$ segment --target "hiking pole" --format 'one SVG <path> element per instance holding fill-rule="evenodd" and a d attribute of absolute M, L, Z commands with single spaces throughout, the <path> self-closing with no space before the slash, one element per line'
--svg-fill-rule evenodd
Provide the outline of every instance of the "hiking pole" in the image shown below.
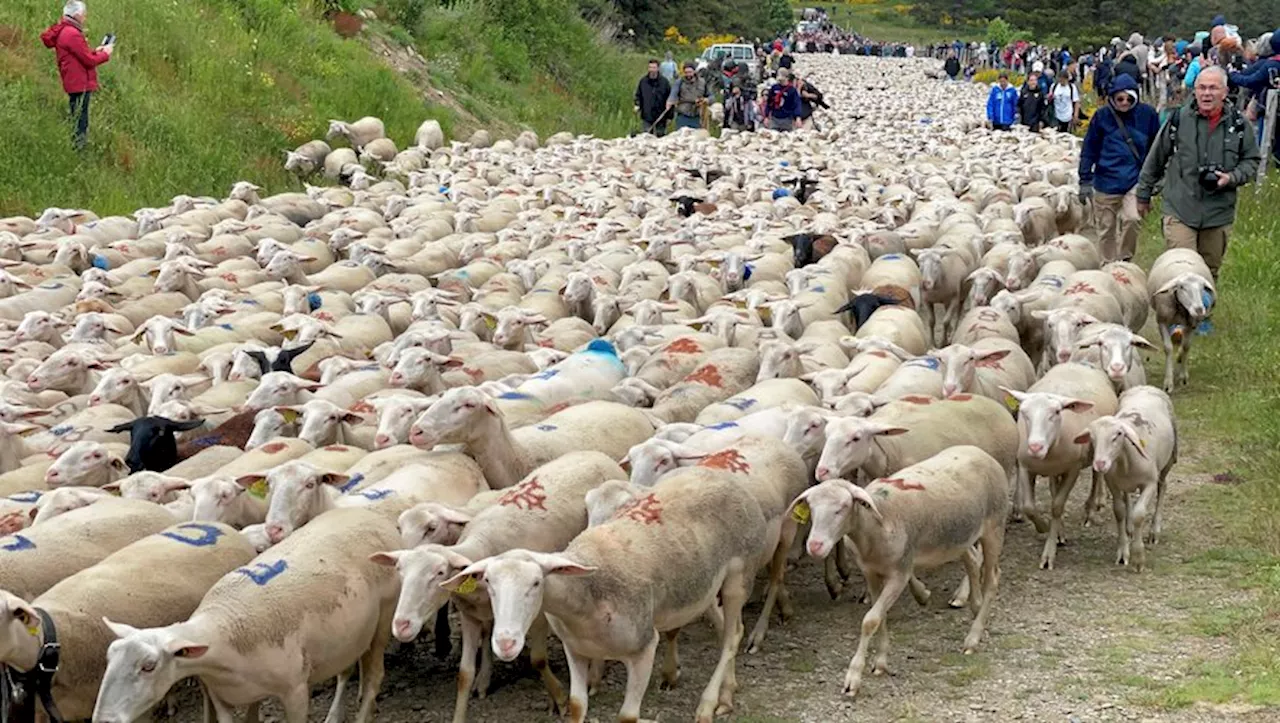
<path fill-rule="evenodd" d="M 657 125 L 660 122 L 665 118 L 667 114 L 671 109 L 670 107 L 664 109 L 657 119 L 643 132 L 648 135 Z"/>

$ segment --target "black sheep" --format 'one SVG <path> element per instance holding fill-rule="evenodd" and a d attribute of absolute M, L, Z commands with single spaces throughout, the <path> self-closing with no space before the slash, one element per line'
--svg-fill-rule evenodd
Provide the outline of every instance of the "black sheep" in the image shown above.
<path fill-rule="evenodd" d="M 837 310 L 837 314 L 845 312 L 852 312 L 854 323 L 853 327 L 856 332 L 870 317 L 874 311 L 882 306 L 890 306 L 899 305 L 899 301 L 893 298 L 871 293 L 863 293 L 853 297 L 844 305 Z"/>
<path fill-rule="evenodd" d="M 116 426 L 106 431 L 117 433 L 128 431 L 131 437 L 130 446 L 125 460 L 132 474 L 144 470 L 163 472 L 178 463 L 177 443 L 173 434 L 177 431 L 186 431 L 194 429 L 202 425 L 205 420 L 175 421 L 161 416 L 146 416 Z"/>
<path fill-rule="evenodd" d="M 313 341 L 292 349 L 281 349 L 273 360 L 268 360 L 265 352 L 258 350 L 248 350 L 243 352 L 258 363 L 262 374 L 278 371 L 293 373 L 292 364 L 293 360 L 311 348 L 315 342 Z"/>
<path fill-rule="evenodd" d="M 838 243 L 834 236 L 823 234 L 800 233 L 783 238 L 793 246 L 794 257 L 793 261 L 796 268 L 802 268 L 818 261 L 832 251 Z"/>

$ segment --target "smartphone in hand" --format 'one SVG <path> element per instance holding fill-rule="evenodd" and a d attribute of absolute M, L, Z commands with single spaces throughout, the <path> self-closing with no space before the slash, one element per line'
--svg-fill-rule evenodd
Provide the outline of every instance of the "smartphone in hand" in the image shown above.
<path fill-rule="evenodd" d="M 113 45 L 117 37 L 113 34 L 107 34 L 103 39 L 101 45 L 106 46 Z"/>

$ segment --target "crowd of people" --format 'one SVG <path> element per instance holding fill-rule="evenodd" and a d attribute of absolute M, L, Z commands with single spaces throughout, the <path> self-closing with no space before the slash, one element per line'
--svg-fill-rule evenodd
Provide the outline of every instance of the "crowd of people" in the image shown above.
<path fill-rule="evenodd" d="M 1138 33 L 1076 60 L 1067 46 L 1049 55 L 1047 68 L 1038 48 L 1014 52 L 1014 60 L 1035 58 L 1021 90 L 1010 85 L 1010 70 L 1002 70 L 987 99 L 986 116 L 991 128 L 1008 131 L 1019 123 L 1034 132 L 1048 127 L 1071 132 L 1080 117 L 1081 88 L 1089 78 L 1101 101 L 1084 136 L 1079 162 L 1080 200 L 1092 206 L 1103 261 L 1130 260 L 1136 254 L 1140 222 L 1150 211 L 1154 195 L 1162 195 L 1161 226 L 1167 247 L 1197 249 L 1216 281 L 1234 224 L 1238 188 L 1255 180 L 1262 157 L 1263 120 L 1268 91 L 1280 92 L 1280 28 L 1247 41 L 1220 15 L 1189 41 L 1167 35 L 1150 47 Z M 945 73 L 956 80 L 960 55 L 954 47 L 946 50 Z M 1280 162 L 1280 135 L 1273 132 L 1273 153 Z M 1206 333 L 1212 329 L 1206 322 L 1198 331 Z"/>

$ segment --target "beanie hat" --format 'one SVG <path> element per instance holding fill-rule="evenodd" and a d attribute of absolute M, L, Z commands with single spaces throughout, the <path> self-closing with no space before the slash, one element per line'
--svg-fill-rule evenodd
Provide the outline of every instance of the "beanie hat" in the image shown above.
<path fill-rule="evenodd" d="M 1272 34 L 1270 40 L 1271 54 L 1280 55 L 1280 28 L 1277 28 Z"/>
<path fill-rule="evenodd" d="M 1211 28 L 1226 25 L 1226 20 L 1224 14 L 1217 14 L 1211 22 Z"/>

